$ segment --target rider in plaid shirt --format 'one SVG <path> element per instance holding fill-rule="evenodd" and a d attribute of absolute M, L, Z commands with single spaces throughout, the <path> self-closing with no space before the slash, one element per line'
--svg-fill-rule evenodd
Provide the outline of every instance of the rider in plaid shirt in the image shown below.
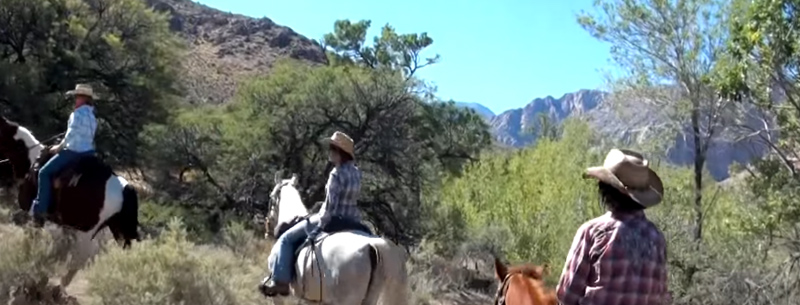
<path fill-rule="evenodd" d="M 331 172 L 326 187 L 326 192 L 330 196 L 324 201 L 320 211 L 320 227 L 325 227 L 332 217 L 345 217 L 355 221 L 360 221 L 361 217 L 360 211 L 357 205 L 357 201 L 361 186 L 361 173 L 352 160 L 335 167 Z"/>
<path fill-rule="evenodd" d="M 585 176 L 597 179 L 601 199 L 608 212 L 600 217 L 590 220 L 579 228 L 574 239 L 557 288 L 557 295 L 561 304 L 568 305 L 650 305 L 670 304 L 670 298 L 667 285 L 667 272 L 666 241 L 660 230 L 646 218 L 643 210 L 661 202 L 663 187 L 661 180 L 647 165 L 647 160 L 634 151 L 613 149 L 607 157 L 604 166 L 589 168 Z"/>
<path fill-rule="evenodd" d="M 355 164 L 354 142 L 348 135 L 337 131 L 328 139 L 329 147 L 329 159 L 335 166 L 329 176 L 326 186 L 326 198 L 318 214 L 311 216 L 308 221 L 302 221 L 296 224 L 281 235 L 275 245 L 278 249 L 278 254 L 270 268 L 273 274 L 265 278 L 259 285 L 259 289 L 263 295 L 270 297 L 288 295 L 290 290 L 289 285 L 292 278 L 294 268 L 293 263 L 296 244 L 304 238 L 312 243 L 321 231 L 334 217 L 353 222 L 361 222 L 361 214 L 357 206 L 357 201 L 361 186 L 361 172 Z"/>

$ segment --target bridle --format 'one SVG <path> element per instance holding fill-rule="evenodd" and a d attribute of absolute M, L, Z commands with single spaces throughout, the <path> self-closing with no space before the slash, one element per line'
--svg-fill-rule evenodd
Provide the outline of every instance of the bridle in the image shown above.
<path fill-rule="evenodd" d="M 62 132 L 44 140 L 34 144 L 26 147 L 26 152 L 30 152 L 30 150 L 31 150 L 50 141 L 54 140 L 61 136 L 65 135 L 65 132 Z M 6 158 L 8 159 L 0 160 L 0 164 L 8 162 L 10 162 L 10 159 Z M 33 166 L 33 164 L 30 165 Z"/>
<path fill-rule="evenodd" d="M 523 274 L 520 272 L 511 272 L 506 275 L 501 283 L 501 285 L 499 286 L 495 296 L 494 305 L 505 305 L 506 303 L 505 297 L 510 283 L 510 278 L 514 275 L 519 274 Z"/>
<path fill-rule="evenodd" d="M 275 193 L 270 195 L 269 201 L 268 201 L 266 222 L 269 227 L 274 231 L 274 226 L 276 225 L 279 211 L 279 202 L 281 197 L 282 189 L 286 184 L 284 181 L 281 181 L 279 185 L 278 189 Z M 273 232 L 273 234 L 277 234 L 277 232 Z"/>

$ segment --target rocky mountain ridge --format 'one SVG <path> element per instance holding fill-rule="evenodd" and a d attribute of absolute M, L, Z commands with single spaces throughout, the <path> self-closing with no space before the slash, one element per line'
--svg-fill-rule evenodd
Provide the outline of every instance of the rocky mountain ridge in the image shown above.
<path fill-rule="evenodd" d="M 188 95 L 188 101 L 195 103 L 222 103 L 234 96 L 236 85 L 244 77 L 259 73 L 267 73 L 276 61 L 281 58 L 294 58 L 317 64 L 327 64 L 327 59 L 321 46 L 316 42 L 297 33 L 288 27 L 276 24 L 268 18 L 255 18 L 221 11 L 190 0 L 144 0 L 157 11 L 170 13 L 170 29 L 176 32 L 184 40 L 187 50 L 182 63 L 185 74 L 181 79 L 181 83 Z"/>
<path fill-rule="evenodd" d="M 637 109 L 628 109 L 623 118 L 619 111 L 612 108 L 608 92 L 584 89 L 574 92 L 565 94 L 558 99 L 551 96 L 535 99 L 522 108 L 508 110 L 493 117 L 488 120 L 496 140 L 500 145 L 518 148 L 533 144 L 536 140 L 535 136 L 527 131 L 538 123 L 540 115 L 545 115 L 552 124 L 560 124 L 569 117 L 580 117 L 588 122 L 594 130 L 613 139 L 629 143 L 644 141 L 660 126 L 665 125 L 668 119 L 657 108 L 649 109 L 647 104 L 637 102 Z M 706 166 L 715 180 L 720 181 L 729 177 L 729 166 L 735 163 L 746 164 L 755 159 L 763 156 L 768 150 L 765 144 L 756 139 L 734 140 L 719 138 L 710 145 Z M 688 128 L 685 133 L 676 132 L 666 153 L 667 161 L 674 164 L 689 165 L 693 163 L 693 146 L 690 140 Z M 757 121 L 745 123 L 760 128 Z"/>

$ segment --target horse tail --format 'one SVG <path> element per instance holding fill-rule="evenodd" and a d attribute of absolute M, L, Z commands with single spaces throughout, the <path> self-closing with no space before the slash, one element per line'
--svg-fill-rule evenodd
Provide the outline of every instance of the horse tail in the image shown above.
<path fill-rule="evenodd" d="M 374 304 L 380 295 L 381 304 L 407 305 L 410 297 L 406 266 L 407 256 L 403 250 L 390 241 L 380 238 L 376 238 L 370 245 L 373 251 L 370 255 L 372 261 L 373 269 L 368 288 L 367 295 L 363 304 Z"/>
<path fill-rule="evenodd" d="M 119 214 L 120 222 L 121 232 L 125 240 L 124 247 L 126 248 L 130 246 L 132 240 L 140 241 L 141 239 L 138 230 L 139 226 L 138 215 L 139 206 L 138 199 L 138 194 L 135 186 L 131 184 L 128 184 L 123 187 L 122 196 L 123 200 L 121 210 Z"/>

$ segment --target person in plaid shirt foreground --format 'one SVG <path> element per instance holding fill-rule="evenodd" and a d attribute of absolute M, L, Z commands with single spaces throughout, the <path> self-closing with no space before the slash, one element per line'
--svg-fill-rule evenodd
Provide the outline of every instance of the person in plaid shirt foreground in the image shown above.
<path fill-rule="evenodd" d="M 663 194 L 663 184 L 657 174 L 648 167 L 648 161 L 640 154 L 631 150 L 611 149 L 602 166 L 587 169 L 583 177 L 597 179 L 602 204 L 608 212 L 583 224 L 576 233 L 557 287 L 557 296 L 560 303 L 566 305 L 632 305 L 669 304 L 671 299 L 667 286 L 667 263 L 665 238 L 660 230 L 645 217 L 644 209 L 660 204 Z"/>

